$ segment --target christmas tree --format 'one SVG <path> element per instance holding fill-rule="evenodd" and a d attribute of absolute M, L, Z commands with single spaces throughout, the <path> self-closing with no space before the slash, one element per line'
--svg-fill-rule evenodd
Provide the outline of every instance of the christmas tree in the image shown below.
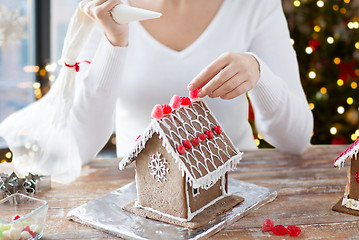
<path fill-rule="evenodd" d="M 326 1 L 320 0 L 316 1 L 310 0 L 305 1 L 294 0 L 292 11 L 287 13 L 288 21 L 294 47 L 297 53 L 302 83 L 311 109 L 312 109 L 314 117 L 314 133 L 312 139 L 312 144 L 322 144 L 326 143 L 339 144 L 350 143 L 358 138 L 359 134 L 359 94 L 358 83 L 359 69 L 357 69 L 359 60 L 359 16 L 358 1 L 342 0 L 336 0 Z"/>
<path fill-rule="evenodd" d="M 293 45 L 297 55 L 302 84 L 314 116 L 314 129 L 311 144 L 349 144 L 356 140 L 359 136 L 359 89 L 358 85 L 359 67 L 359 0 L 296 0 L 292 1 L 282 1 L 288 22 Z M 260 139 L 256 140 L 260 147 L 268 146 L 268 144 Z"/>

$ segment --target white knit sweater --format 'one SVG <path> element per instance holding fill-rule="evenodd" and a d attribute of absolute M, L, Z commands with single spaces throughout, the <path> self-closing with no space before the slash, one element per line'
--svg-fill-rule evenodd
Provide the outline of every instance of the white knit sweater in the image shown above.
<path fill-rule="evenodd" d="M 125 48 L 111 46 L 100 29 L 96 29 L 85 46 L 79 60 L 92 60 L 90 67 L 81 66 L 72 113 L 71 123 L 79 145 L 83 163 L 94 157 L 107 141 L 116 126 L 118 156 L 123 156 L 150 122 L 152 106 L 167 103 L 174 94 L 188 96 L 187 85 L 202 69 L 224 52 L 247 52 L 255 55 L 260 64 L 260 79 L 257 84 L 248 94 L 255 112 L 256 127 L 267 141 L 278 149 L 294 153 L 302 153 L 309 144 L 313 128 L 313 118 L 300 82 L 296 56 L 290 41 L 289 31 L 280 0 L 265 1 L 261 0 L 225 0 L 217 14 L 205 31 L 188 47 L 181 51 L 172 50 L 152 37 L 139 22 L 130 23 L 129 46 Z M 243 95 L 233 100 L 205 99 L 226 132 L 241 151 L 256 149 L 251 127 L 248 122 L 248 99 Z"/>

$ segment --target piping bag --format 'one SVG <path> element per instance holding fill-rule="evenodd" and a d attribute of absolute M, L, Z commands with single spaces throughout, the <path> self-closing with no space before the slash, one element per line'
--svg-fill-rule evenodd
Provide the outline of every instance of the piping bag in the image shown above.
<path fill-rule="evenodd" d="M 53 181 L 63 183 L 69 183 L 76 179 L 81 173 L 82 162 L 79 155 L 78 147 L 70 127 L 68 123 L 74 98 L 75 88 L 74 84 L 76 71 L 75 67 L 67 67 L 63 66 L 56 80 L 47 94 L 39 100 L 16 112 L 5 119 L 0 125 L 0 137 L 4 138 L 13 154 L 12 164 L 15 170 L 24 175 L 29 173 L 43 175 L 50 175 Z M 75 12 L 71 19 L 65 39 L 62 55 L 62 61 L 70 65 L 75 65 L 83 44 L 88 38 L 94 25 L 92 21 L 83 13 L 77 7 Z M 151 11 L 120 4 L 113 8 L 111 11 L 112 16 L 117 23 L 121 24 L 136 21 L 161 17 L 161 13 Z M 2 172 L 2 164 L 0 164 L 0 172 Z M 9 168 L 8 163 L 6 168 Z"/>

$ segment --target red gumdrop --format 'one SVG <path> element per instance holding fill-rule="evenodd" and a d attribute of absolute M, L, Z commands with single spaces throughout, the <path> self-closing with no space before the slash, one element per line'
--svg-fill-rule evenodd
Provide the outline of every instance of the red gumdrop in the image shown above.
<path fill-rule="evenodd" d="M 212 131 L 208 130 L 207 129 L 206 134 L 210 140 L 211 139 L 214 137 L 214 133 Z"/>
<path fill-rule="evenodd" d="M 301 229 L 299 227 L 295 226 L 288 226 L 286 229 L 287 233 L 291 236 L 297 236 L 301 233 Z"/>
<path fill-rule="evenodd" d="M 218 135 L 222 133 L 222 128 L 219 126 L 215 126 L 213 130 L 214 130 L 214 133 L 215 131 Z"/>
<path fill-rule="evenodd" d="M 18 215 L 12 217 L 12 221 L 15 221 L 21 217 Z"/>
<path fill-rule="evenodd" d="M 207 138 L 207 135 L 203 133 L 199 134 L 199 139 L 203 141 L 204 140 Z"/>
<path fill-rule="evenodd" d="M 182 156 L 185 152 L 185 147 L 182 145 L 178 145 L 177 148 L 177 150 Z"/>
<path fill-rule="evenodd" d="M 174 95 L 171 99 L 169 105 L 173 108 L 171 109 L 176 109 L 180 108 L 181 104 L 180 102 L 181 98 L 180 96 L 176 95 Z"/>
<path fill-rule="evenodd" d="M 22 229 L 22 233 L 24 231 L 26 231 L 33 237 L 37 235 L 36 232 L 32 232 L 30 229 L 30 227 L 31 226 L 27 225 Z"/>
<path fill-rule="evenodd" d="M 196 138 L 192 139 L 192 143 L 195 147 L 196 146 L 200 144 L 200 139 L 199 138 Z"/>
<path fill-rule="evenodd" d="M 198 95 L 198 94 L 200 90 L 200 88 L 198 88 L 194 90 L 189 92 L 189 95 L 190 99 L 195 99 L 199 98 Z"/>
<path fill-rule="evenodd" d="M 268 218 L 267 218 L 264 223 L 262 227 L 262 229 L 264 232 L 271 231 L 273 229 L 274 225 L 274 224 L 273 220 L 272 220 Z"/>
<path fill-rule="evenodd" d="M 193 146 L 192 145 L 191 141 L 187 140 L 186 140 L 184 141 L 183 142 L 183 146 L 188 149 L 189 149 Z"/>
<path fill-rule="evenodd" d="M 356 182 L 359 183 L 359 172 L 356 172 L 355 175 Z"/>
<path fill-rule="evenodd" d="M 163 114 L 168 114 L 172 112 L 172 110 L 171 106 L 170 106 L 167 104 L 163 104 L 162 106 L 163 110 Z"/>
<path fill-rule="evenodd" d="M 285 235 L 287 232 L 286 228 L 282 225 L 276 225 L 272 228 L 272 232 L 276 235 Z"/>
<path fill-rule="evenodd" d="M 23 229 L 22 231 L 25 231 L 30 232 L 31 230 L 30 231 L 30 226 L 28 225 L 26 225 Z"/>
<path fill-rule="evenodd" d="M 191 103 L 191 99 L 187 97 L 181 97 L 180 102 L 181 105 L 186 106 L 190 105 Z"/>
<path fill-rule="evenodd" d="M 157 105 L 156 104 L 152 110 L 151 116 L 154 118 L 159 119 L 163 118 L 164 115 L 162 106 L 158 104 Z"/>

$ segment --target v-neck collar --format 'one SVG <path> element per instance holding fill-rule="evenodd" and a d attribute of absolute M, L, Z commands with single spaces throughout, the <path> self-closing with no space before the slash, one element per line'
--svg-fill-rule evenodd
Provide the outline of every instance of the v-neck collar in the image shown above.
<path fill-rule="evenodd" d="M 215 27 L 223 14 L 223 11 L 225 11 L 225 5 L 230 1 L 226 0 L 223 0 L 223 1 L 216 14 L 213 18 L 209 24 L 205 29 L 192 43 L 182 50 L 178 51 L 171 48 L 165 45 L 152 36 L 143 26 L 139 21 L 134 22 L 134 24 L 144 36 L 147 40 L 157 47 L 163 51 L 173 55 L 181 56 L 182 57 L 186 56 L 192 51 L 198 47 L 206 38 L 211 32 Z"/>

